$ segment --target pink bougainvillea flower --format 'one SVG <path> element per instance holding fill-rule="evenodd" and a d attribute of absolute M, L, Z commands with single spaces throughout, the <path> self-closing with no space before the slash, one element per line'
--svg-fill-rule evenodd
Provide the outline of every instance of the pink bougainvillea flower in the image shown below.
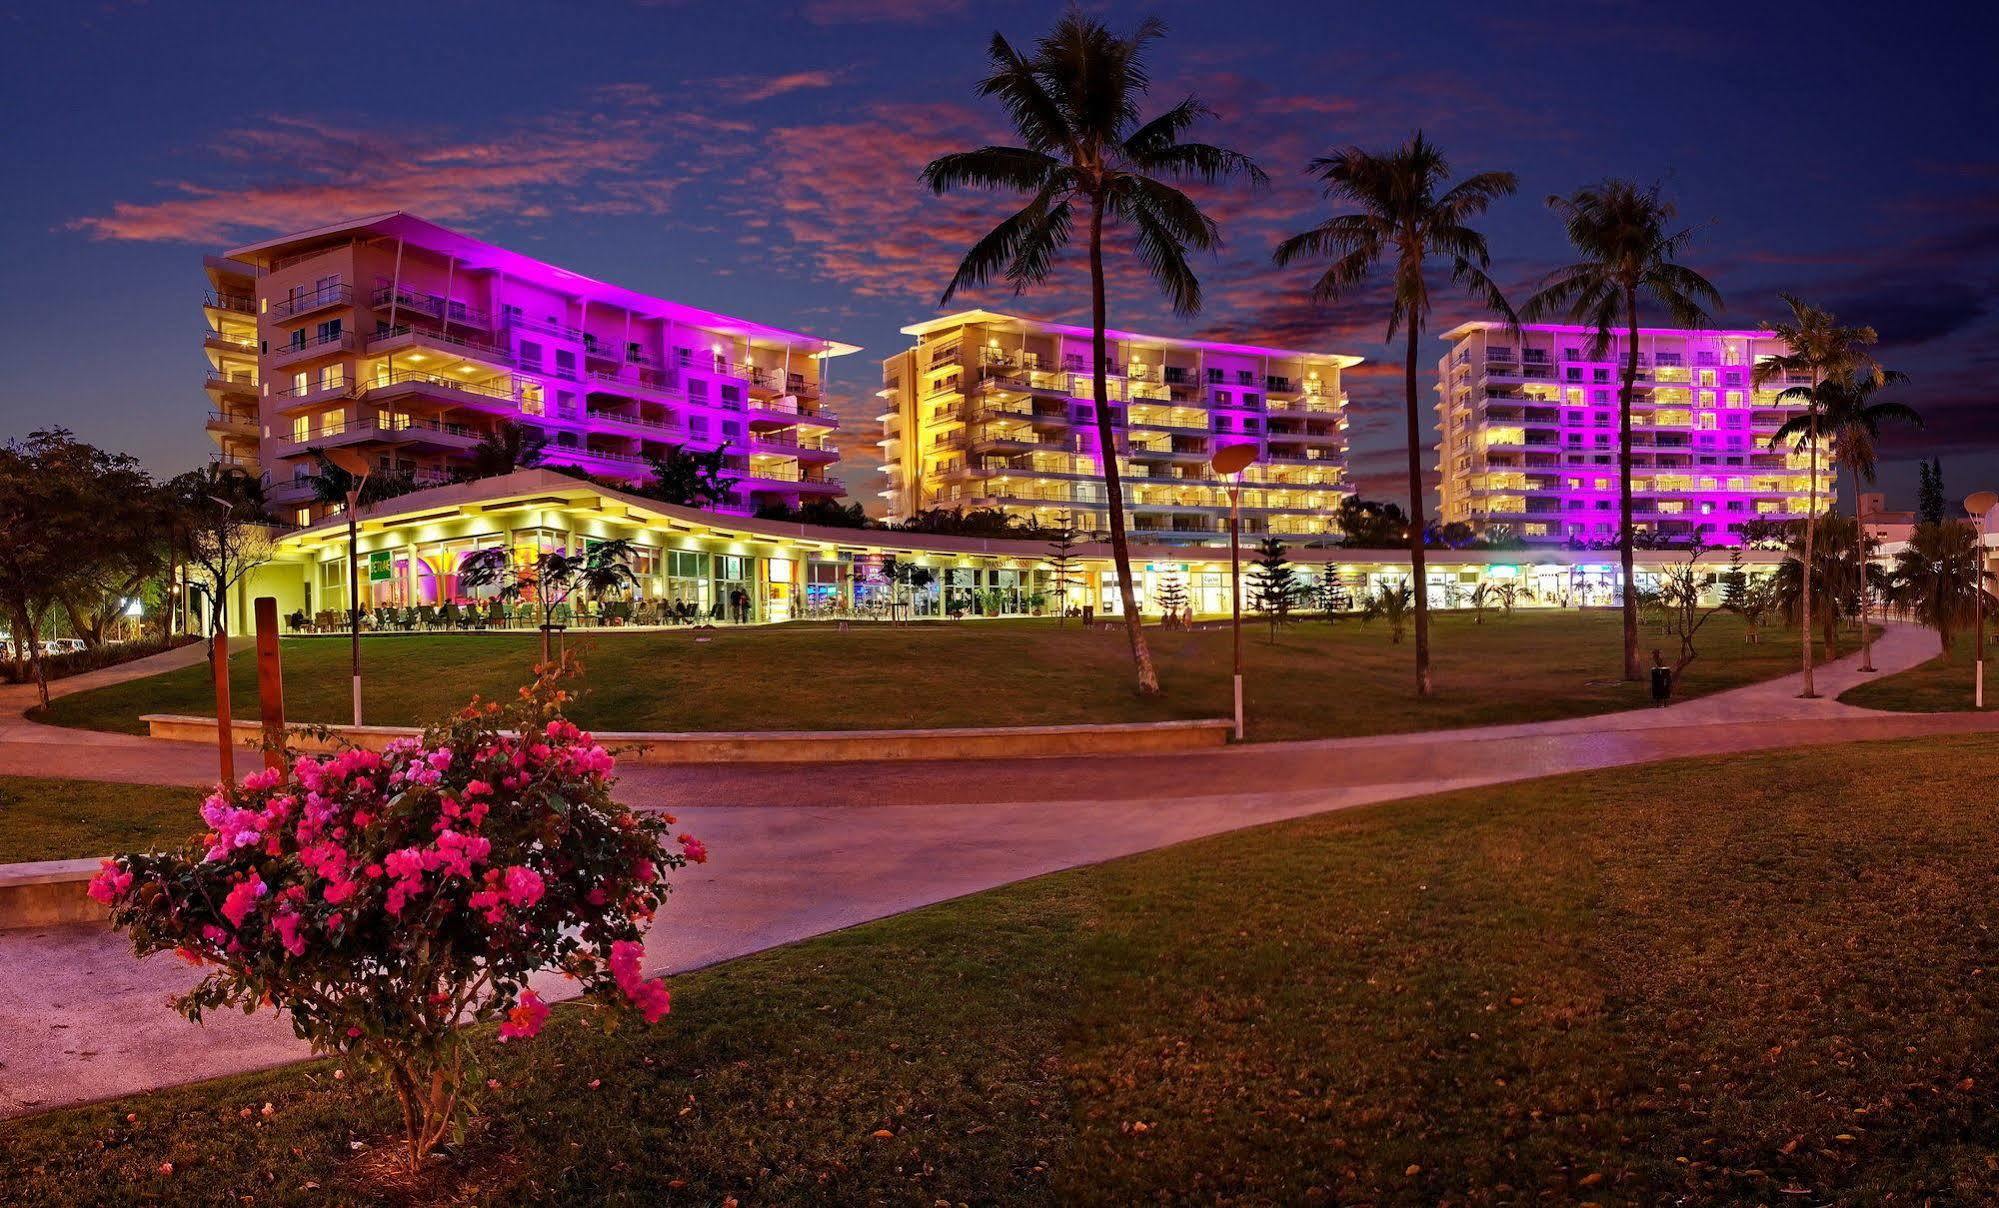
<path fill-rule="evenodd" d="M 701 841 L 689 834 L 682 834 L 677 837 L 687 859 L 695 863 L 705 863 L 708 855 L 706 847 Z"/>
<path fill-rule="evenodd" d="M 233 926 L 240 930 L 249 914 L 255 909 L 258 900 L 268 892 L 267 886 L 260 879 L 252 878 L 237 883 L 228 894 L 221 908 L 221 912 Z"/>
<path fill-rule="evenodd" d="M 532 907 L 543 898 L 545 890 L 544 882 L 538 873 L 526 866 L 512 866 L 505 871 L 505 894 L 507 902 L 518 908 Z"/>
<path fill-rule="evenodd" d="M 540 1032 L 550 1014 L 550 1009 L 533 990 L 522 991 L 516 1006 L 510 1010 L 505 1021 L 499 1025 L 498 1031 L 502 1040 L 534 1038 Z"/>
<path fill-rule="evenodd" d="M 106 859 L 101 862 L 100 870 L 89 883 L 87 893 L 93 900 L 106 905 L 112 904 L 129 890 L 134 878 L 132 873 L 122 870 L 112 859 Z"/>

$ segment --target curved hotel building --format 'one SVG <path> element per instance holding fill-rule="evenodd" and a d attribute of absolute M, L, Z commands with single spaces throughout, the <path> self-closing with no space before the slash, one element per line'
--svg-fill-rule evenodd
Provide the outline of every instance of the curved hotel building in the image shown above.
<path fill-rule="evenodd" d="M 486 243 L 399 211 L 273 239 L 207 258 L 209 289 L 204 299 L 209 427 L 223 459 L 265 476 L 278 515 L 304 525 L 325 515 L 300 477 L 318 470 L 317 452 L 334 447 L 356 448 L 379 470 L 408 472 L 420 486 L 447 482 L 480 440 L 508 420 L 545 442 L 542 463 L 635 482 L 648 474 L 647 458 L 674 448 L 724 449 L 738 483 L 729 511 L 842 493 L 828 469 L 839 456 L 831 438 L 838 421 L 822 400 L 828 362 L 856 347 L 637 293 Z"/>
<path fill-rule="evenodd" d="M 935 508 L 990 507 L 1045 525 L 1101 533 L 1109 528 L 1099 464 L 1107 453 L 1118 458 L 1129 530 L 1135 540 L 1173 544 L 1225 541 L 1229 491 L 1208 466 L 1217 447 L 1254 442 L 1259 459 L 1243 476 L 1243 531 L 1306 538 L 1329 534 L 1340 499 L 1350 492 L 1345 480 L 1346 428 L 1340 373 L 1361 358 L 1115 331 L 1108 333 L 1108 389 L 1114 414 L 1113 449 L 1103 449 L 1094 417 L 1091 330 L 976 309 L 904 327 L 916 344 L 883 362 L 885 497 L 892 521 Z"/>
<path fill-rule="evenodd" d="M 1603 545 L 1616 541 L 1619 522 L 1619 384 L 1626 353 L 1621 337 L 1598 357 L 1590 357 L 1591 329 L 1567 325 L 1525 325 L 1515 332 L 1498 323 L 1472 321 L 1443 334 L 1451 348 L 1438 364 L 1439 462 L 1442 520 L 1492 530 L 1501 526 L 1533 544 Z M 1748 522 L 1798 520 L 1807 513 L 1809 453 L 1769 447 L 1770 437 L 1804 405 L 1777 397 L 1789 386 L 1810 384 L 1806 377 L 1753 385 L 1751 371 L 1760 360 L 1787 350 L 1767 332 L 1646 328 L 1639 331 L 1632 451 L 1635 529 L 1682 542 L 1697 538 L 1709 546 L 1740 545 Z M 1822 508 L 1833 498 L 1834 476 L 1821 455 L 1819 489 Z"/>

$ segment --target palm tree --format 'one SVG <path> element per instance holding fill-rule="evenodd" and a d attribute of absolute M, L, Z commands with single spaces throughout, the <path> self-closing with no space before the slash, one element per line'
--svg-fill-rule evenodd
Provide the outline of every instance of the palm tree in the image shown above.
<path fill-rule="evenodd" d="M 1913 608 L 1917 619 L 1939 632 L 1941 653 L 1950 651 L 1954 630 L 1972 621 L 1979 606 L 1978 596 L 1991 572 L 1981 571 L 1977 532 L 1969 522 L 1958 520 L 1919 523 L 1896 558 L 1893 580 L 1897 597 Z"/>
<path fill-rule="evenodd" d="M 1702 275 L 1676 261 L 1692 238 L 1692 228 L 1674 229 L 1677 208 L 1662 198 L 1658 186 L 1643 188 L 1629 181 L 1609 180 L 1566 197 L 1550 196 L 1546 203 L 1562 220 L 1570 243 L 1582 258 L 1549 274 L 1522 308 L 1522 316 L 1533 321 L 1555 316 L 1593 328 L 1590 357 L 1601 360 L 1620 331 L 1626 344 L 1620 381 L 1620 553 L 1623 582 L 1623 675 L 1628 681 L 1640 678 L 1632 471 L 1632 410 L 1638 364 L 1639 305 L 1641 296 L 1663 308 L 1678 327 L 1699 327 L 1709 323 L 1708 307 L 1721 308 L 1720 293 Z"/>
<path fill-rule="evenodd" d="M 1133 252 L 1180 317 L 1199 313 L 1203 292 L 1186 254 L 1220 246 L 1217 224 L 1167 179 L 1212 182 L 1242 178 L 1261 186 L 1266 177 L 1247 156 L 1209 144 L 1183 141 L 1181 136 L 1210 111 L 1192 95 L 1149 121 L 1139 120 L 1139 105 L 1150 87 L 1145 48 L 1165 32 L 1162 23 L 1148 19 L 1128 38 L 1118 37 L 1101 23 L 1072 8 L 1027 56 L 996 32 L 987 51 L 993 70 L 980 84 L 980 94 L 998 98 L 1023 146 L 993 146 L 941 156 L 924 168 L 922 182 L 936 194 L 967 187 L 1026 193 L 1028 202 L 972 245 L 942 294 L 941 306 L 962 289 L 1003 276 L 1017 294 L 1046 281 L 1079 216 L 1087 224 L 1092 301 L 1093 394 L 1101 465 L 1123 616 L 1141 695 L 1159 692 L 1134 593 L 1107 382 L 1104 246 L 1107 227 L 1128 229 Z"/>
<path fill-rule="evenodd" d="M 1772 443 L 1783 439 L 1806 440 L 1814 424 L 1827 437 L 1832 465 L 1850 471 L 1854 488 L 1854 539 L 1860 543 L 1856 565 L 1867 566 L 1864 547 L 1868 540 L 1860 507 L 1860 485 L 1875 480 L 1876 448 L 1882 422 L 1895 421 L 1921 426 L 1920 416 L 1909 406 L 1895 401 L 1874 401 L 1873 394 L 1884 384 L 1906 381 L 1901 373 L 1884 369 L 1878 382 L 1873 376 L 1827 381 L 1814 393 L 1809 410 L 1791 418 L 1772 436 Z M 1875 671 L 1871 661 L 1871 635 L 1868 628 L 1869 592 L 1863 582 L 1859 602 L 1862 649 L 1862 672 Z"/>
<path fill-rule="evenodd" d="M 481 436 L 479 440 L 466 454 L 466 459 L 454 476 L 461 481 L 471 481 L 504 475 L 539 465 L 547 441 L 517 423 L 503 420 Z"/>
<path fill-rule="evenodd" d="M 1770 333 L 1786 345 L 1789 352 L 1759 361 L 1752 370 L 1752 383 L 1759 387 L 1792 374 L 1809 376 L 1809 387 L 1789 387 L 1778 396 L 1804 402 L 1805 429 L 1796 439 L 1809 451 L 1808 520 L 1803 526 L 1804 560 L 1811 564 L 1815 526 L 1809 521 L 1817 516 L 1820 442 L 1819 387 L 1831 380 L 1886 382 L 1886 373 L 1866 349 L 1879 338 L 1872 327 L 1842 326 L 1830 312 L 1787 293 L 1780 295 L 1792 312 L 1790 321 L 1770 325 Z M 1801 629 L 1802 698 L 1815 698 L 1812 626 L 1808 624 Z M 1811 583 L 1808 577 L 1804 583 L 1804 615 L 1811 615 Z"/>
<path fill-rule="evenodd" d="M 1828 511 L 1818 517 L 1814 524 L 1809 600 L 1806 592 L 1804 538 L 1799 526 L 1793 529 L 1786 556 L 1773 575 L 1776 606 L 1788 622 L 1817 625 L 1832 657 L 1838 657 L 1837 641 L 1838 625 L 1843 618 L 1859 614 L 1864 587 L 1881 590 L 1887 586 L 1887 576 L 1860 557 L 1859 520 Z"/>
<path fill-rule="evenodd" d="M 1384 155 L 1349 146 L 1312 161 L 1308 171 L 1320 179 L 1326 197 L 1358 208 L 1356 213 L 1339 214 L 1279 244 L 1273 257 L 1280 267 L 1305 258 L 1333 258 L 1311 289 L 1315 302 L 1337 301 L 1358 288 L 1384 259 L 1393 259 L 1393 294 L 1386 339 L 1392 341 L 1400 329 L 1406 336 L 1405 411 L 1410 509 L 1406 531 L 1412 562 L 1416 671 L 1419 696 L 1431 695 L 1427 586 L 1423 510 L 1424 495 L 1417 376 L 1419 334 L 1432 306 L 1424 265 L 1434 256 L 1449 259 L 1452 280 L 1511 325 L 1518 319 L 1487 271 L 1490 259 L 1484 236 L 1465 224 L 1499 198 L 1512 194 L 1518 185 L 1512 172 L 1485 172 L 1452 184 L 1446 157 L 1418 131 L 1410 142 Z"/>

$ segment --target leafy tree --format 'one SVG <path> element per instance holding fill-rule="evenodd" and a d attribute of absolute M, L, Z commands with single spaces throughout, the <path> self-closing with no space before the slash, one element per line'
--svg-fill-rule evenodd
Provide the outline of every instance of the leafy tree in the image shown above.
<path fill-rule="evenodd" d="M 1497 593 L 1492 584 L 1482 581 L 1474 586 L 1468 596 L 1468 602 L 1474 612 L 1475 624 L 1482 626 L 1485 609 L 1495 601 Z"/>
<path fill-rule="evenodd" d="M 1078 535 L 1077 531 L 1066 525 L 1053 531 L 1048 547 L 1049 551 L 1043 560 L 1050 572 L 1053 590 L 1057 603 L 1058 628 L 1065 627 L 1070 590 L 1082 581 L 1077 567 L 1078 557 L 1075 552 Z"/>
<path fill-rule="evenodd" d="M 843 506 L 836 500 L 816 497 L 801 502 L 795 507 L 780 501 L 768 502 L 759 506 L 755 512 L 756 518 L 827 527 L 862 529 L 880 527 L 867 515 L 859 501 Z"/>
<path fill-rule="evenodd" d="M 1546 201 L 1562 220 L 1570 243 L 1582 259 L 1552 272 L 1521 310 L 1529 320 L 1557 317 L 1591 328 L 1590 356 L 1601 360 L 1620 331 L 1625 343 L 1619 393 L 1620 554 L 1623 578 L 1623 673 L 1626 681 L 1643 678 L 1638 649 L 1638 612 L 1632 479 L 1633 457 L 1632 410 L 1638 366 L 1639 307 L 1641 296 L 1662 307 L 1679 327 L 1701 327 L 1710 323 L 1708 307 L 1721 308 L 1721 295 L 1705 277 L 1678 262 L 1694 234 L 1691 228 L 1674 229 L 1677 211 L 1656 186 L 1645 188 L 1628 181 L 1610 180 L 1567 197 L 1551 196 Z"/>
<path fill-rule="evenodd" d="M 1353 605 L 1352 596 L 1345 584 L 1340 579 L 1336 568 L 1329 563 L 1322 571 L 1317 590 L 1320 606 L 1327 619 L 1331 620 L 1335 613 L 1350 610 Z"/>
<path fill-rule="evenodd" d="M 1941 650 L 1948 653 L 1957 630 L 1973 623 L 1979 606 L 1979 592 L 1990 593 L 1991 572 L 1983 570 L 1976 530 L 1967 521 L 1949 520 L 1938 523 L 1918 523 L 1904 547 L 1896 556 L 1892 574 L 1898 597 L 1908 604 L 1922 623 L 1938 631 Z"/>
<path fill-rule="evenodd" d="M 1886 584 L 1881 568 L 1860 565 L 1854 519 L 1829 512 L 1821 513 L 1809 536 L 1803 531 L 1808 527 L 1801 521 L 1792 523 L 1788 555 L 1774 573 L 1777 603 L 1788 621 L 1801 625 L 1808 616 L 1818 628 L 1831 656 L 1837 657 L 1838 624 L 1844 619 L 1858 615 L 1862 577 L 1879 587 Z M 1802 572 L 1808 548 L 1814 573 L 1806 577 Z"/>
<path fill-rule="evenodd" d="M 1381 586 L 1365 598 L 1361 612 L 1361 619 L 1365 625 L 1378 618 L 1387 621 L 1392 644 L 1401 644 L 1415 597 L 1408 581 L 1404 580 L 1392 586 Z"/>
<path fill-rule="evenodd" d="M 936 579 L 931 569 L 920 564 L 899 559 L 891 555 L 884 558 L 880 564 L 881 579 L 890 587 L 892 615 L 898 615 L 900 609 L 913 604 L 914 596 L 930 586 Z"/>
<path fill-rule="evenodd" d="M 550 634 L 556 611 L 580 591 L 588 598 L 635 588 L 638 580 L 630 568 L 635 554 L 630 539 L 619 538 L 588 542 L 583 552 L 572 554 L 559 550 L 546 551 L 529 560 L 517 559 L 512 549 L 503 546 L 481 549 L 467 555 L 460 564 L 459 581 L 462 586 L 473 591 L 491 587 L 502 600 L 534 602 L 540 614 L 541 663 L 550 663 Z"/>
<path fill-rule="evenodd" d="M 686 507 L 708 509 L 728 502 L 739 479 L 731 475 L 732 467 L 727 464 L 728 445 L 711 450 L 696 450 L 683 447 L 671 447 L 663 454 L 647 457 L 651 476 L 639 489 L 639 493 L 669 504 Z"/>
<path fill-rule="evenodd" d="M 1017 539 L 1031 539 L 1044 532 L 1033 523 L 999 508 L 932 508 L 915 513 L 903 520 L 898 527 L 907 531 L 944 535 Z"/>
<path fill-rule="evenodd" d="M 1793 417 L 1772 437 L 1773 443 L 1786 437 L 1802 438 L 1813 421 L 1828 442 L 1831 465 L 1849 471 L 1854 485 L 1854 539 L 1858 544 L 1853 565 L 1867 565 L 1867 549 L 1871 542 L 1860 512 L 1860 489 L 1863 482 L 1874 482 L 1880 426 L 1885 422 L 1899 422 L 1921 427 L 1921 418 L 1913 409 L 1897 401 L 1875 401 L 1874 394 L 1883 384 L 1905 382 L 1905 376 L 1895 371 L 1883 370 L 1877 379 L 1871 376 L 1827 380 L 1814 393 L 1813 413 Z M 1871 635 L 1868 628 L 1868 591 L 1858 592 L 1864 672 L 1874 670 L 1871 659 Z"/>
<path fill-rule="evenodd" d="M 1383 155 L 1350 146 L 1313 161 L 1310 170 L 1320 178 L 1326 196 L 1354 206 L 1358 212 L 1339 214 L 1279 244 L 1273 258 L 1282 266 L 1310 257 L 1333 259 L 1311 289 L 1315 302 L 1328 303 L 1350 297 L 1384 259 L 1393 261 L 1387 340 L 1405 333 L 1404 384 L 1409 507 L 1406 537 L 1410 550 L 1414 595 L 1416 677 L 1419 696 L 1432 695 L 1423 509 L 1425 495 L 1423 423 L 1429 411 L 1418 402 L 1419 335 L 1432 306 L 1424 265 L 1435 256 L 1449 261 L 1452 278 L 1484 306 L 1514 322 L 1514 312 L 1488 274 L 1489 256 L 1484 236 L 1466 224 L 1517 187 L 1513 173 L 1484 172 L 1449 186 L 1450 170 L 1444 155 L 1419 132 L 1410 143 Z"/>
<path fill-rule="evenodd" d="M 312 471 L 298 476 L 296 480 L 305 483 L 312 492 L 315 502 L 340 510 L 345 510 L 349 494 L 355 489 L 356 476 L 333 462 L 322 453 L 315 453 L 316 466 Z M 361 482 L 359 504 L 364 507 L 414 491 L 417 487 L 413 472 L 399 469 L 378 469 L 368 473 Z"/>
<path fill-rule="evenodd" d="M 1778 396 L 1805 404 L 1804 425 L 1790 436 L 1772 434 L 1772 447 L 1789 438 L 1809 454 L 1808 521 L 1815 521 L 1820 511 L 1818 486 L 1821 445 L 1821 385 L 1832 380 L 1885 382 L 1885 372 L 1867 349 L 1879 339 L 1872 327 L 1842 325 L 1831 312 L 1786 293 L 1782 297 L 1791 311 L 1790 320 L 1772 325 L 1770 332 L 1790 349 L 1786 354 L 1766 358 L 1752 368 L 1752 381 L 1759 387 L 1789 376 L 1808 376 L 1809 386 L 1788 388 Z M 1812 625 L 1800 625 L 1804 697 L 1816 697 Z M 1813 565 L 1817 523 L 1803 524 L 1803 562 Z M 1815 615 L 1812 576 L 1803 576 L 1801 613 L 1806 616 Z"/>
<path fill-rule="evenodd" d="M 1918 524 L 1941 524 L 1945 519 L 1946 499 L 1939 457 L 1925 463 L 1919 461 L 1919 483 L 1916 517 Z"/>
<path fill-rule="evenodd" d="M 204 469 L 186 472 L 169 481 L 165 488 L 182 520 L 180 531 L 183 559 L 191 578 L 199 576 L 208 588 L 211 654 L 216 633 L 229 630 L 228 596 L 238 582 L 271 557 L 271 523 L 262 480 L 237 467 L 213 464 Z"/>
<path fill-rule="evenodd" d="M 1671 669 L 1673 682 L 1677 683 L 1681 674 L 1698 656 L 1696 641 L 1699 631 L 1715 615 L 1726 607 L 1726 598 L 1715 591 L 1720 578 L 1715 572 L 1700 565 L 1700 560 L 1712 550 L 1697 541 L 1686 549 L 1684 560 L 1667 567 L 1658 574 L 1657 593 L 1666 616 L 1665 629 L 1679 640 L 1678 658 Z"/>
<path fill-rule="evenodd" d="M 1127 39 L 1077 9 L 1071 9 L 1027 56 L 996 32 L 987 51 L 992 67 L 979 92 L 999 100 L 1023 145 L 993 146 L 941 156 L 924 168 L 923 181 L 936 195 L 966 187 L 1028 194 L 1028 203 L 972 245 L 943 292 L 941 305 L 962 289 L 1002 277 L 1018 293 L 1047 280 L 1079 217 L 1086 223 L 1090 272 L 1093 394 L 1112 547 L 1128 640 L 1142 696 L 1160 691 L 1135 599 L 1107 381 L 1106 231 L 1126 229 L 1139 262 L 1181 317 L 1199 313 L 1203 293 L 1186 254 L 1219 246 L 1218 225 L 1170 180 L 1192 180 L 1207 184 L 1242 178 L 1261 185 L 1265 176 L 1248 157 L 1214 145 L 1182 141 L 1182 136 L 1210 111 L 1192 95 L 1149 121 L 1140 122 L 1139 107 L 1150 87 L 1146 47 L 1165 32 L 1162 23 L 1148 19 Z"/>
<path fill-rule="evenodd" d="M 15 661 L 32 672 L 41 704 L 49 702 L 42 654 L 43 624 L 51 610 L 66 600 L 101 599 L 109 580 L 123 578 L 140 552 L 123 548 L 132 535 L 122 531 L 129 525 L 145 523 L 142 510 L 150 493 L 150 481 L 132 458 L 96 449 L 60 427 L 35 431 L 26 438 L 0 447 L 0 606 L 7 613 Z"/>
<path fill-rule="evenodd" d="M 454 474 L 455 480 L 463 482 L 501 476 L 540 465 L 545 453 L 547 440 L 536 432 L 510 420 L 501 420 L 490 430 L 482 434 L 477 443 L 465 453 L 464 460 Z"/>
<path fill-rule="evenodd" d="M 1178 574 L 1168 574 L 1160 582 L 1157 602 L 1162 616 L 1162 622 L 1169 626 L 1177 623 L 1188 604 L 1189 595 L 1185 585 Z"/>
<path fill-rule="evenodd" d="M 1356 496 L 1347 496 L 1340 501 L 1335 521 L 1341 534 L 1340 543 L 1343 547 L 1379 549 L 1390 548 L 1407 543 L 1408 518 L 1396 503 L 1369 500 Z"/>
<path fill-rule="evenodd" d="M 1259 544 L 1255 563 L 1251 571 L 1251 596 L 1253 607 L 1265 617 L 1269 624 L 1270 640 L 1274 643 L 1278 626 L 1289 622 L 1291 612 L 1300 590 L 1296 567 L 1290 562 L 1287 549 L 1281 540 L 1273 536 L 1264 538 Z"/>

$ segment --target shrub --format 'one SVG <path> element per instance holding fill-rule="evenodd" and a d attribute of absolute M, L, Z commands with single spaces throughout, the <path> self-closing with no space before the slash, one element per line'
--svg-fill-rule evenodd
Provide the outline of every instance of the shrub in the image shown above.
<path fill-rule="evenodd" d="M 107 642 L 97 647 L 66 654 L 45 655 L 42 661 L 45 677 L 51 681 L 157 654 L 202 640 L 189 634 L 176 634 L 169 638 L 147 637 L 127 642 Z M 11 659 L 0 659 L 0 682 L 31 683 L 34 679 L 32 670 L 26 662 L 17 663 Z"/>
<path fill-rule="evenodd" d="M 540 1030 L 549 1008 L 527 983 L 539 971 L 561 971 L 602 1009 L 607 1027 L 628 1012 L 655 1022 L 670 1006 L 665 984 L 641 976 L 642 932 L 668 891 L 663 875 L 707 854 L 689 834 L 671 838 L 671 817 L 641 817 L 611 800 L 613 757 L 561 715 L 563 668 L 543 667 L 512 709 L 475 701 L 448 722 L 378 753 L 350 748 L 332 756 L 298 756 L 217 790 L 200 808 L 209 831 L 178 852 L 124 855 L 108 860 L 90 888 L 142 956 L 169 949 L 212 971 L 172 1005 L 192 1021 L 218 1008 L 279 1007 L 316 1052 L 345 1055 L 383 1077 L 401 1105 L 412 1168 L 461 1118 L 466 1023 L 498 1021 L 501 1040 L 529 1039 Z"/>

